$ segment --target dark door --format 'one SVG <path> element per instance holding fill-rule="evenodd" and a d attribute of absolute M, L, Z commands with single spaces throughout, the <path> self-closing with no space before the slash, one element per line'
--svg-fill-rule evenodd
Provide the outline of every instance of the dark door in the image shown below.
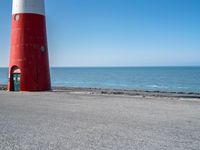
<path fill-rule="evenodd" d="M 20 91 L 20 74 L 19 73 L 15 73 L 14 72 L 13 77 L 14 91 Z"/>

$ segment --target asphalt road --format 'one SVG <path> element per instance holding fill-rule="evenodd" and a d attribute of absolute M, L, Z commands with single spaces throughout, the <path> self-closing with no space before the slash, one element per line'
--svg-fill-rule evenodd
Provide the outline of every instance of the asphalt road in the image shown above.
<path fill-rule="evenodd" d="M 93 95 L 78 93 L 69 94 L 64 92 L 30 93 L 16 93 L 0 92 L 0 150 L 64 150 L 68 149 L 77 150 L 110 150 L 108 149 L 118 150 L 200 150 L 200 100 L 161 98 L 148 98 L 124 96 L 100 95 Z"/>

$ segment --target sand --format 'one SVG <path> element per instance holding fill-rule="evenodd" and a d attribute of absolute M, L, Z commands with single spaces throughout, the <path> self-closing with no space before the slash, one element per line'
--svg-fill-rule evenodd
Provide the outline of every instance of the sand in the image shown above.
<path fill-rule="evenodd" d="M 58 91 L 53 92 L 33 93 L 11 93 L 0 90 L 0 150 L 49 150 L 60 150 L 73 149 L 82 150 L 94 149 L 105 150 L 109 149 L 118 150 L 126 150 L 130 149 L 139 150 L 200 150 L 200 99 L 195 98 L 175 97 L 145 95 L 132 95 L 111 93 L 93 92 L 86 90 L 78 90 Z"/>

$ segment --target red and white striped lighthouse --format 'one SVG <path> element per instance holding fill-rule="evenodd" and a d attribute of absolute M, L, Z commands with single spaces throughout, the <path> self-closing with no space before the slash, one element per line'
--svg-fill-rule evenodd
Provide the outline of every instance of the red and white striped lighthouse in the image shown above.
<path fill-rule="evenodd" d="M 11 45 L 10 54 L 9 76 L 8 89 L 10 91 L 47 91 L 51 89 L 50 76 L 49 69 L 48 50 L 46 30 L 45 11 L 44 0 L 13 0 L 12 21 Z"/>

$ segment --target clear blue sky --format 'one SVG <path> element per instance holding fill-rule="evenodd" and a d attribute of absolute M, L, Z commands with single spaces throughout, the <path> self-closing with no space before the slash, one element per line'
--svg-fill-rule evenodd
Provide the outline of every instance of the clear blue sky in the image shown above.
<path fill-rule="evenodd" d="M 48 33 L 50 61 L 51 66 L 159 66 L 200 65 L 200 0 L 46 0 L 46 12 Z M 8 66 L 10 41 L 11 15 L 11 0 L 0 0 L 0 66 Z"/>

